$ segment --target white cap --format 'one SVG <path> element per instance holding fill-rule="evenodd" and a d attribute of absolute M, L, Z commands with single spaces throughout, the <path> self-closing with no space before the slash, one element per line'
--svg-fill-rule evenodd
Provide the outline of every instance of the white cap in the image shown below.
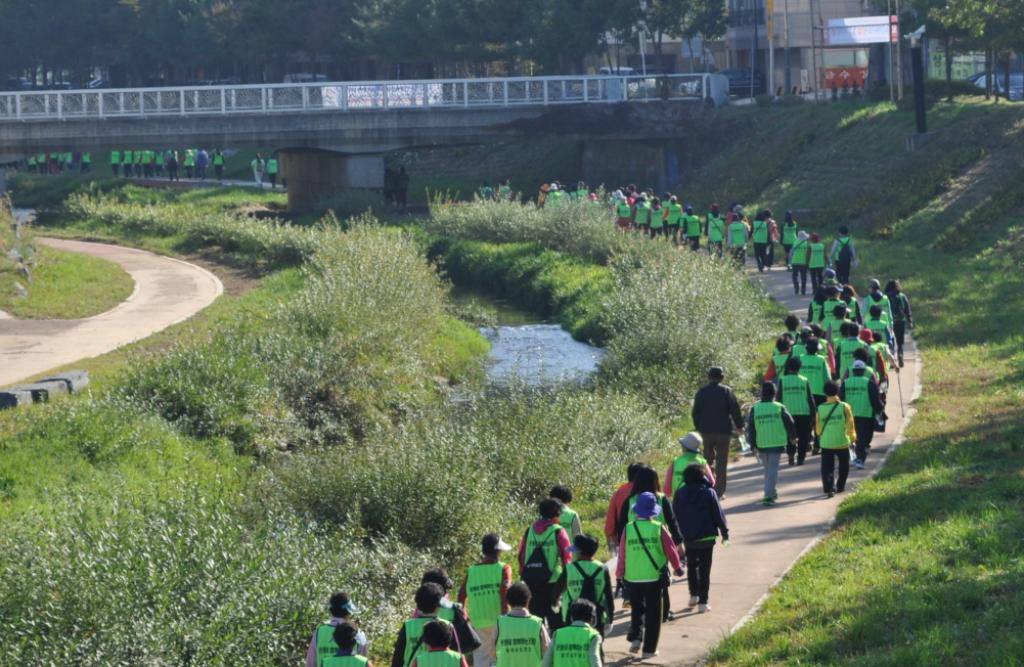
<path fill-rule="evenodd" d="M 852 366 L 853 370 L 863 370 L 867 368 L 867 365 L 861 360 L 855 360 Z"/>
<path fill-rule="evenodd" d="M 703 441 L 701 435 L 697 432 L 691 432 L 679 439 L 679 441 L 683 448 L 687 450 L 697 452 L 699 451 Z"/>

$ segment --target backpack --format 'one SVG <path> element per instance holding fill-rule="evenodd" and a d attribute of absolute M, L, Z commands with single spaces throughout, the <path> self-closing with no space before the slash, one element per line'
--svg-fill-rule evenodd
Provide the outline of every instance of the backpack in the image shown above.
<path fill-rule="evenodd" d="M 532 589 L 539 585 L 545 585 L 549 582 L 553 573 L 544 552 L 544 548 L 548 541 L 557 536 L 558 531 L 554 529 L 548 537 L 537 543 L 526 561 L 521 575 L 524 582 Z M 528 539 L 529 531 L 534 529 L 530 527 L 524 540 Z"/>
<path fill-rule="evenodd" d="M 587 576 L 585 572 L 578 562 L 574 562 L 573 566 L 577 569 L 583 580 L 580 594 L 577 599 L 585 599 L 591 602 L 600 609 L 599 603 L 597 599 L 596 588 L 596 579 L 602 572 L 602 568 L 596 568 L 591 576 Z"/>
<path fill-rule="evenodd" d="M 840 241 L 840 247 L 837 259 L 838 262 L 849 262 L 852 258 L 852 252 L 850 248 L 851 241 L 848 237 L 846 242 Z"/>

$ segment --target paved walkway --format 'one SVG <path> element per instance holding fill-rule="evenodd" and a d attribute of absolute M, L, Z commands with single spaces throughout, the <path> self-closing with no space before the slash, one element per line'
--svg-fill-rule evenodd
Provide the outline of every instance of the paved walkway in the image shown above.
<path fill-rule="evenodd" d="M 784 460 L 778 483 L 779 501 L 775 507 L 763 507 L 763 470 L 752 456 L 737 460 L 729 467 L 727 499 L 723 502 L 730 528 L 731 547 L 715 546 L 710 598 L 711 612 L 702 615 L 686 607 L 689 595 L 685 581 L 674 582 L 670 590 L 673 611 L 678 615 L 675 621 L 663 626 L 658 657 L 646 662 L 668 665 L 691 665 L 700 663 L 712 647 L 751 616 L 762 600 L 798 558 L 827 531 L 839 505 L 857 486 L 859 482 L 874 474 L 903 430 L 906 421 L 901 414 L 897 386 L 894 379 L 887 410 L 890 419 L 886 434 L 876 434 L 866 470 L 851 469 L 847 490 L 830 500 L 823 496 L 820 475 L 820 457 L 809 457 L 805 466 L 788 468 Z M 761 275 L 752 270 L 752 275 L 760 279 L 766 290 L 795 313 L 804 316 L 810 297 L 794 297 L 788 271 L 777 269 Z M 640 662 L 639 656 L 627 654 L 628 611 L 619 610 L 605 647 L 608 663 Z M 906 351 L 906 364 L 901 376 L 903 402 L 907 407 L 918 389 L 919 361 L 916 349 L 912 344 Z M 776 329 L 781 332 L 784 328 L 780 320 Z"/>
<path fill-rule="evenodd" d="M 116 262 L 128 272 L 135 282 L 135 290 L 127 300 L 106 313 L 80 320 L 23 320 L 8 318 L 0 319 L 0 388 L 52 369 L 83 359 L 100 355 L 153 334 L 190 317 L 212 303 L 224 291 L 220 280 L 208 271 L 189 263 L 139 250 L 108 244 L 41 238 L 39 242 L 58 249 L 86 254 Z"/>

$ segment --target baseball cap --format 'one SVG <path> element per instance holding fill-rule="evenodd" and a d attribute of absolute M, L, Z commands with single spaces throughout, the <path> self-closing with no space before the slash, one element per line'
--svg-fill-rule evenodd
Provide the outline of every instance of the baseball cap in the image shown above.
<path fill-rule="evenodd" d="M 863 370 L 867 367 L 865 363 L 861 360 L 854 361 L 852 366 L 853 370 Z"/>
<path fill-rule="evenodd" d="M 501 539 L 498 535 L 494 533 L 486 534 L 482 539 L 482 551 L 485 553 L 489 553 L 505 551 L 509 551 L 512 547 Z"/>

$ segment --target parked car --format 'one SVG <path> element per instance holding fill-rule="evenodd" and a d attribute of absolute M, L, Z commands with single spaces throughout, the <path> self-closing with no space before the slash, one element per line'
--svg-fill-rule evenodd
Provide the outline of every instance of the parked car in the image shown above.
<path fill-rule="evenodd" d="M 1011 71 L 1010 76 L 1009 99 L 1012 101 L 1024 101 L 1024 72 L 1012 73 Z M 1002 96 L 1006 97 L 1005 78 L 1005 72 L 994 74 L 995 90 Z M 969 79 L 977 88 L 984 89 L 987 87 L 987 77 L 985 73 L 980 73 Z"/>
<path fill-rule="evenodd" d="M 727 78 L 729 83 L 729 94 L 742 97 L 751 95 L 752 81 L 752 73 L 750 68 L 731 68 L 718 72 Z M 762 72 L 758 71 L 753 81 L 753 95 L 760 95 L 767 92 L 764 76 Z"/>

